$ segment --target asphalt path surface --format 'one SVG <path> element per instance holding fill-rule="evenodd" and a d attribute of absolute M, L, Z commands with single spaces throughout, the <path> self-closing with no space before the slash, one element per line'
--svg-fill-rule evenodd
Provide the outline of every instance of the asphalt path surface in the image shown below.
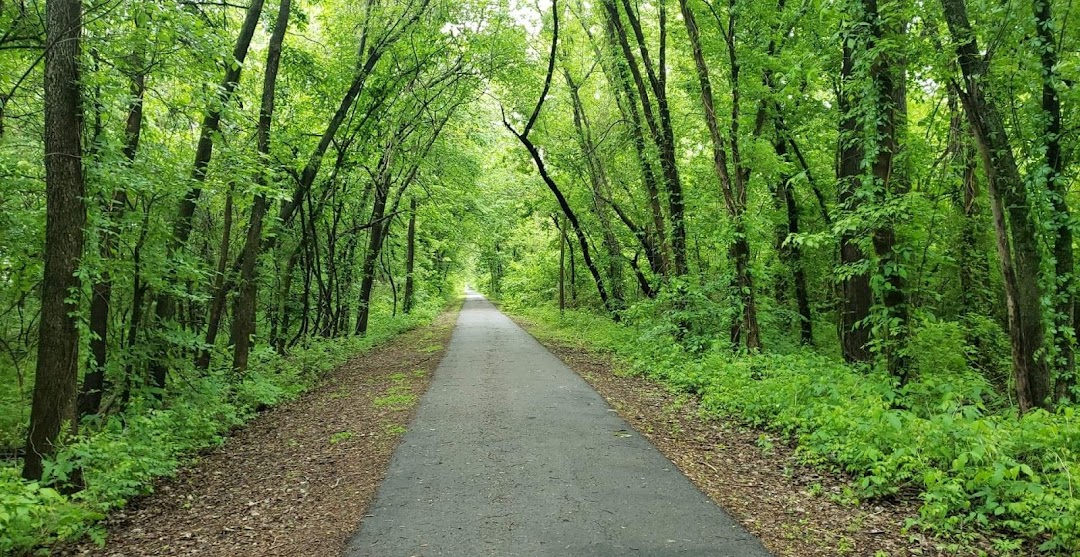
<path fill-rule="evenodd" d="M 346 551 L 348 557 L 464 556 L 667 556 L 672 555 L 770 557 L 759 541 L 701 493 L 675 466 L 617 415 L 587 383 L 480 295 L 469 292 L 448 349 L 392 461 L 377 498 Z"/>

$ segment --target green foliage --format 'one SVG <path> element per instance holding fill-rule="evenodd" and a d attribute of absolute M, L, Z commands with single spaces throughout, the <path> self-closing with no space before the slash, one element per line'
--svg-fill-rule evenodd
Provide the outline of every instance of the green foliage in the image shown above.
<path fill-rule="evenodd" d="M 1080 420 L 1072 406 L 1053 414 L 1037 410 L 1018 418 L 981 376 L 965 364 L 968 347 L 961 326 L 931 322 L 918 329 L 913 343 L 918 377 L 901 387 L 891 375 L 876 371 L 863 372 L 807 348 L 784 354 L 733 355 L 727 346 L 694 353 L 679 347 L 666 324 L 619 326 L 596 314 L 576 310 L 562 315 L 549 308 L 520 308 L 515 309 L 536 324 L 535 333 L 612 352 L 628 369 L 662 382 L 674 391 L 698 394 L 707 417 L 731 417 L 779 434 L 797 443 L 797 457 L 809 464 L 839 470 L 852 475 L 857 499 L 884 497 L 916 489 L 923 503 L 917 525 L 938 534 L 963 539 L 980 530 L 1001 538 L 1034 541 L 1044 551 L 1068 556 L 1080 550 L 1080 494 L 1075 493 L 1073 478 L 1080 477 Z"/>

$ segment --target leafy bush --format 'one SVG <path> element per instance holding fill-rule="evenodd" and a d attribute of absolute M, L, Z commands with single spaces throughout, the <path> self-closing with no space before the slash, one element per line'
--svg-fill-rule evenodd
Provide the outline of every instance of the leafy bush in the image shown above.
<path fill-rule="evenodd" d="M 1019 418 L 980 374 L 970 370 L 964 357 L 973 353 L 962 326 L 951 323 L 926 323 L 913 333 L 915 379 L 901 388 L 892 376 L 876 371 L 859 371 L 830 357 L 805 348 L 784 354 L 736 355 L 723 345 L 695 354 L 681 348 L 662 318 L 659 326 L 648 326 L 646 318 L 621 326 L 594 314 L 533 309 L 522 312 L 538 324 L 536 334 L 585 344 L 614 353 L 631 370 L 664 383 L 672 390 L 699 394 L 707 416 L 727 416 L 780 433 L 797 442 L 797 457 L 810 464 L 852 474 L 857 492 L 861 498 L 883 497 L 916 489 L 922 501 L 918 525 L 933 532 L 962 539 L 980 531 L 996 537 L 1034 542 L 1044 552 L 1071 556 L 1080 552 L 1080 493 L 1072 478 L 1080 478 L 1080 421 L 1074 408 L 1065 407 L 1055 414 L 1035 410 Z"/>

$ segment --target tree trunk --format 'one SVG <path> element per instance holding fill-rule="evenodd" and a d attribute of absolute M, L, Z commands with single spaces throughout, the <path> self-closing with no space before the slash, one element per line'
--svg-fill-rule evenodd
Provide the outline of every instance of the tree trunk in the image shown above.
<path fill-rule="evenodd" d="M 357 321 L 355 328 L 355 334 L 362 335 L 366 333 L 370 314 L 370 304 L 373 287 L 375 266 L 383 239 L 385 209 L 389 193 L 394 151 L 396 146 L 390 145 L 383 151 L 375 180 L 375 193 L 370 220 L 372 225 L 369 231 L 369 241 L 362 265 L 361 285 Z"/>
<path fill-rule="evenodd" d="M 204 343 L 206 347 L 202 349 L 196 362 L 196 368 L 204 370 L 208 369 L 223 315 L 228 291 L 226 276 L 228 272 L 229 248 L 231 242 L 234 206 L 234 186 L 230 185 L 226 198 L 224 213 L 222 236 L 220 244 L 212 299 Z"/>
<path fill-rule="evenodd" d="M 511 132 L 527 150 L 534 162 L 543 181 L 556 198 L 563 213 L 571 225 L 577 237 L 584 261 L 593 279 L 603 305 L 615 321 L 619 320 L 617 309 L 613 304 L 598 268 L 592 258 L 587 238 L 577 217 L 557 184 L 550 175 L 539 151 L 528 137 L 541 112 L 545 100 L 549 92 L 555 68 L 559 31 L 559 21 L 558 0 L 552 0 L 552 9 L 553 31 L 547 69 L 542 92 L 523 131 L 519 132 L 504 118 L 503 123 L 507 130 Z"/>
<path fill-rule="evenodd" d="M 410 215 L 407 232 L 406 261 L 406 278 L 404 294 L 403 309 L 404 313 L 409 314 L 413 308 L 415 294 L 414 290 L 415 286 L 414 274 L 415 262 L 416 226 L 417 202 L 414 196 L 410 201 Z"/>
<path fill-rule="evenodd" d="M 93 283 L 89 325 L 91 333 L 90 347 L 94 362 L 84 375 L 82 387 L 79 395 L 77 407 L 80 417 L 98 413 L 105 385 L 104 374 L 107 361 L 109 317 L 112 301 L 112 282 L 109 270 L 105 267 L 97 281 Z M 145 70 L 141 65 L 141 57 L 136 55 L 134 73 L 130 87 L 130 91 L 133 100 L 128 112 L 125 128 L 125 142 L 123 153 L 128 163 L 133 162 L 137 153 L 143 118 L 143 99 L 145 92 Z M 111 229 L 122 214 L 128 201 L 127 192 L 118 188 L 105 208 L 107 228 L 102 231 L 99 239 L 101 260 L 106 264 L 113 259 L 116 246 L 117 231 Z"/>
<path fill-rule="evenodd" d="M 734 324 L 732 337 L 733 341 L 740 336 L 738 329 L 744 329 L 747 348 L 757 350 L 762 348 L 753 283 L 749 268 L 751 250 L 745 229 L 744 216 L 746 201 L 746 175 L 748 171 L 743 168 L 737 150 L 739 108 L 738 67 L 734 44 L 734 5 L 729 5 L 730 16 L 726 35 L 730 62 L 732 93 L 732 116 L 730 140 L 736 175 L 733 180 L 728 168 L 727 154 L 716 117 L 710 78 L 700 41 L 700 34 L 695 17 L 686 0 L 680 0 L 680 6 L 692 51 L 699 83 L 702 104 L 713 148 L 714 171 L 719 179 L 728 214 L 733 221 L 735 237 L 729 251 L 734 261 L 736 274 L 734 284 L 736 295 L 740 301 L 742 325 Z"/>
<path fill-rule="evenodd" d="M 1040 53 L 1042 88 L 1041 105 L 1047 123 L 1042 135 L 1045 142 L 1045 179 L 1053 212 L 1055 273 L 1056 277 L 1055 326 L 1056 367 L 1059 373 L 1055 387 L 1055 400 L 1067 398 L 1074 382 L 1075 364 L 1074 345 L 1080 320 L 1076 306 L 1080 301 L 1077 296 L 1070 209 L 1067 202 L 1067 185 L 1062 174 L 1065 167 L 1061 141 L 1063 131 L 1062 106 L 1055 84 L 1060 81 L 1057 49 L 1050 0 L 1032 0 L 1038 41 L 1035 46 Z"/>
<path fill-rule="evenodd" d="M 775 191 L 777 206 L 786 214 L 786 225 L 779 225 L 777 239 L 777 250 L 780 258 L 791 271 L 795 290 L 797 308 L 800 319 L 800 336 L 802 344 L 813 345 L 813 315 L 811 311 L 805 271 L 800 247 L 786 240 L 800 233 L 799 216 L 799 208 L 794 194 L 790 176 L 781 173 Z M 788 160 L 787 142 L 779 129 L 773 143 L 775 152 L 781 160 Z"/>
<path fill-rule="evenodd" d="M 890 31 L 882 22 L 885 18 L 878 10 L 877 0 L 862 0 L 864 16 L 869 24 L 870 35 L 867 45 L 867 52 L 873 52 L 874 59 L 870 69 L 872 83 L 875 94 L 873 112 L 878 115 L 875 141 L 876 157 L 872 164 L 875 190 L 880 200 L 886 202 L 896 196 L 905 194 L 907 189 L 905 172 L 896 162 L 902 148 L 901 137 L 906 126 L 906 74 L 903 61 L 895 56 L 894 50 L 880 45 L 889 41 L 903 40 L 904 34 Z M 875 228 L 873 240 L 879 271 L 884 276 L 882 300 L 886 316 L 881 336 L 885 341 L 887 368 L 904 379 L 907 375 L 907 361 L 901 349 L 907 334 L 908 311 L 901 263 L 895 251 L 896 235 L 890 216 Z M 894 23 L 889 26 L 902 25 Z"/>
<path fill-rule="evenodd" d="M 559 233 L 559 265 L 558 288 L 559 304 L 560 314 L 564 313 L 566 306 L 565 284 L 566 266 L 566 238 L 562 231 L 562 227 L 559 215 L 553 218 L 556 228 Z"/>
<path fill-rule="evenodd" d="M 948 106 L 950 113 L 950 130 L 946 156 L 950 156 L 957 160 L 956 165 L 960 180 L 960 194 L 957 198 L 962 220 L 959 244 L 956 249 L 956 254 L 963 312 L 974 315 L 991 315 L 995 312 L 988 287 L 990 283 L 988 258 L 983 248 L 982 235 L 982 209 L 979 202 L 979 187 L 976 173 L 977 169 L 976 150 L 969 128 L 966 124 L 956 91 L 950 86 L 949 91 Z"/>
<path fill-rule="evenodd" d="M 234 343 L 233 370 L 242 373 L 246 368 L 251 348 L 251 338 L 255 331 L 257 292 L 256 275 L 264 217 L 269 207 L 269 202 L 265 194 L 260 192 L 254 197 L 241 265 L 238 296 L 235 302 L 231 335 Z M 269 164 L 270 136 L 274 107 L 276 81 L 280 64 L 282 47 L 289 20 L 291 0 L 281 0 L 269 44 L 264 78 L 260 114 L 257 130 L 257 147 L 260 158 Z M 268 170 L 259 172 L 256 181 L 258 187 L 265 187 Z"/>
<path fill-rule="evenodd" d="M 575 83 L 568 70 L 564 69 L 564 76 L 570 90 L 574 115 L 574 123 L 583 157 L 585 160 L 593 196 L 593 207 L 601 226 L 604 245 L 607 251 L 608 261 L 607 269 L 608 278 L 611 288 L 611 299 L 620 308 L 625 306 L 622 288 L 623 277 L 622 270 L 622 249 L 611 222 L 610 206 L 605 200 L 611 195 L 606 171 L 597 153 L 597 146 L 593 139 L 591 126 L 579 93 L 579 85 Z"/>
<path fill-rule="evenodd" d="M 131 315 L 128 325 L 126 345 L 129 351 L 135 347 L 138 341 L 138 336 L 144 313 L 144 306 L 146 302 L 147 287 L 142 280 L 142 251 L 150 230 L 150 207 L 148 204 L 144 209 L 143 218 L 140 227 L 140 236 L 132 251 L 132 273 L 133 277 Z M 121 409 L 126 408 L 129 401 L 134 382 L 136 378 L 135 367 L 130 361 L 125 369 L 124 380 L 120 398 Z"/>
<path fill-rule="evenodd" d="M 869 274 L 864 268 L 866 256 L 858 243 L 857 235 L 848 227 L 840 235 L 840 263 L 843 267 L 841 282 L 841 296 L 839 314 L 839 332 L 843 357 L 848 362 L 870 362 L 871 355 L 867 347 L 870 339 L 870 328 L 867 322 L 873 302 Z M 839 146 L 837 176 L 838 182 L 838 203 L 841 211 L 853 212 L 858 208 L 859 200 L 856 194 L 860 185 L 861 166 L 864 156 L 859 135 L 861 127 L 858 123 L 856 89 L 854 85 L 855 55 L 852 36 L 845 36 L 838 103 L 841 118 L 839 128 Z"/>
<path fill-rule="evenodd" d="M 632 31 L 636 40 L 649 83 L 656 101 L 658 118 L 653 129 L 654 137 L 660 156 L 661 167 L 668 191 L 669 213 L 672 227 L 671 242 L 676 276 L 682 276 L 688 273 L 684 208 L 681 179 L 679 175 L 672 122 L 666 88 L 667 67 L 666 62 L 666 2 L 661 2 L 658 7 L 658 15 L 659 53 L 657 66 L 653 67 L 640 22 L 628 0 L 623 0 L 622 4 Z M 620 23 L 617 28 L 622 34 L 622 40 L 626 43 L 625 30 Z M 647 96 L 642 96 L 643 105 L 649 102 Z M 632 67 L 636 67 L 636 63 L 628 59 Z M 635 78 L 641 80 L 640 72 Z M 639 90 L 643 90 L 643 85 L 639 85 Z M 617 10 L 613 17 L 618 18 Z"/>
<path fill-rule="evenodd" d="M 663 281 L 668 273 L 670 256 L 666 236 L 666 227 L 657 180 L 652 161 L 645 142 L 645 132 L 626 59 L 614 62 L 614 67 L 606 70 L 609 82 L 623 118 L 629 121 L 631 137 L 642 175 L 642 179 L 646 192 L 652 226 L 641 241 L 652 272 Z M 618 43 L 614 26 L 607 17 L 606 24 L 608 39 L 611 44 Z M 602 59 L 606 58 L 597 49 L 597 56 Z"/>
<path fill-rule="evenodd" d="M 65 422 L 74 428 L 79 359 L 78 303 L 67 303 L 68 298 L 81 286 L 76 273 L 83 249 L 86 219 L 85 190 L 82 168 L 79 61 L 81 54 L 81 2 L 77 0 L 46 0 L 45 97 L 45 157 L 47 212 L 39 342 L 29 431 L 22 475 L 29 480 L 40 480 L 43 472 L 43 458 L 54 453 Z"/>
<path fill-rule="evenodd" d="M 620 77 L 631 106 L 635 109 L 637 101 L 642 105 L 642 112 L 649 129 L 649 134 L 661 157 L 661 165 L 666 187 L 671 197 L 671 175 L 668 171 L 670 166 L 663 162 L 664 154 L 664 136 L 652 104 L 642 71 L 637 64 L 637 59 L 632 50 L 615 0 L 604 0 L 609 41 L 618 43 L 626 64 L 625 69 L 629 70 L 637 96 L 636 102 L 631 94 L 629 79 L 622 73 Z M 667 245 L 664 238 L 665 231 L 661 224 L 662 219 L 657 219 L 658 213 L 662 218 L 662 212 L 653 209 L 653 226 L 657 228 L 657 236 L 663 257 L 664 272 L 661 276 L 666 276 L 670 259 L 667 255 L 670 246 L 674 251 L 674 229 L 672 240 L 673 246 Z M 656 179 L 652 175 L 652 166 L 648 163 L 644 141 L 638 157 L 643 157 L 643 170 L 647 189 L 651 178 L 654 186 Z M 671 214 L 672 205 L 669 201 L 669 212 L 671 216 L 673 230 L 675 226 L 675 216 Z M 654 195 L 649 191 L 650 199 L 655 198 L 659 204 L 659 194 Z M 636 134 L 642 133 L 642 127 L 638 121 Z"/>
<path fill-rule="evenodd" d="M 958 91 L 984 163 L 993 213 L 1000 262 L 1005 280 L 1006 302 L 1013 359 L 1014 379 L 1019 408 L 1022 413 L 1036 407 L 1051 408 L 1050 378 L 1047 364 L 1038 354 L 1044 347 L 1045 336 L 1041 303 L 1042 292 L 1038 281 L 1041 259 L 1031 207 L 998 106 L 988 98 L 984 91 L 988 78 L 987 63 L 981 54 L 968 19 L 965 0 L 942 0 L 947 23 L 954 40 L 960 67 L 964 77 L 962 89 Z M 1009 226 L 1004 221 L 1008 212 Z"/>

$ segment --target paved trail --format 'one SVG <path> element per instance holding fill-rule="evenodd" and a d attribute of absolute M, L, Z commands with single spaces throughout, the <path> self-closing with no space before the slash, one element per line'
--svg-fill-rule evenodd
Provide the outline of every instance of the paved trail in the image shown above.
<path fill-rule="evenodd" d="M 758 541 L 703 495 L 646 440 L 633 431 L 582 379 L 480 295 L 470 293 L 461 313 L 448 350 L 421 405 L 393 459 L 372 509 L 346 551 L 347 557 L 472 556 L 667 556 L 671 555 L 769 557 Z"/>

